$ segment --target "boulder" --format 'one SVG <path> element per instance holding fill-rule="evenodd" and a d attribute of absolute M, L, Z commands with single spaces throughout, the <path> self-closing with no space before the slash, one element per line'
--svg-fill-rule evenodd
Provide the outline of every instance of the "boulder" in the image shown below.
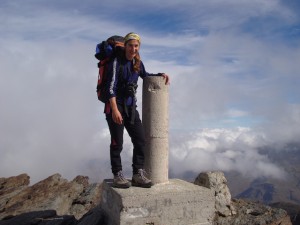
<path fill-rule="evenodd" d="M 236 212 L 232 204 L 231 203 L 231 195 L 229 189 L 227 185 L 227 181 L 225 177 L 223 172 L 217 171 L 213 171 L 215 172 L 206 172 L 200 173 L 196 179 L 195 178 L 194 184 L 201 186 L 203 186 L 213 190 L 214 191 L 216 200 L 215 205 L 216 213 L 217 213 L 222 216 L 230 216 L 235 214 Z"/>
<path fill-rule="evenodd" d="M 82 176 L 78 176 L 71 181 L 62 178 L 60 174 L 55 174 L 31 186 L 28 186 L 29 182 L 29 177 L 26 175 L 21 175 L 16 177 L 4 178 L 0 178 L 0 189 L 2 194 L 0 194 L 0 219 L 10 216 L 14 216 L 20 214 L 32 211 L 57 210 L 56 211 L 58 215 L 73 215 L 78 219 L 82 217 L 87 212 L 99 204 L 101 192 L 100 189 L 100 184 L 89 184 L 88 177 Z"/>

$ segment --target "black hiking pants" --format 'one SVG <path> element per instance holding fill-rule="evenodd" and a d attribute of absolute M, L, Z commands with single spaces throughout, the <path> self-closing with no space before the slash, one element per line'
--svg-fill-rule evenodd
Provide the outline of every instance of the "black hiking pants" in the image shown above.
<path fill-rule="evenodd" d="M 106 114 L 106 118 L 109 128 L 111 136 L 110 153 L 111 166 L 113 174 L 117 174 L 118 171 L 122 170 L 121 152 L 123 148 L 123 141 L 124 127 L 125 127 L 130 137 L 133 144 L 133 154 L 132 163 L 133 173 L 136 174 L 138 169 L 142 169 L 144 166 L 144 158 L 145 138 L 144 131 L 140 117 L 138 111 L 134 108 L 135 109 L 129 108 L 129 116 L 125 114 L 124 108 L 120 105 L 117 106 L 123 118 L 123 123 L 120 125 L 114 122 L 112 118 L 112 113 Z M 130 116 L 131 114 L 131 110 L 135 110 L 135 117 L 134 122 L 132 125 Z"/>

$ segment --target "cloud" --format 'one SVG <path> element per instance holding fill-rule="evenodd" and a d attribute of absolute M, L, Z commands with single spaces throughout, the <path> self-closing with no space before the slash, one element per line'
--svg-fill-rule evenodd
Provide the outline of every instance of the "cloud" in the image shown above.
<path fill-rule="evenodd" d="M 259 153 L 259 148 L 265 146 L 266 142 L 265 137 L 263 133 L 260 134 L 248 128 L 241 128 L 227 129 L 205 129 L 193 132 L 188 132 L 186 133 L 180 132 L 171 137 L 171 147 L 172 151 L 170 153 L 171 169 L 172 173 L 183 176 L 187 170 L 196 174 L 201 171 L 216 170 L 221 170 L 226 172 L 233 171 L 238 171 L 245 176 L 254 178 L 261 176 L 271 177 L 279 179 L 283 178 L 285 174 L 283 170 L 269 160 L 268 157 Z M 179 135 L 181 137 L 180 141 L 176 141 Z M 183 138 L 184 142 L 181 141 Z"/>

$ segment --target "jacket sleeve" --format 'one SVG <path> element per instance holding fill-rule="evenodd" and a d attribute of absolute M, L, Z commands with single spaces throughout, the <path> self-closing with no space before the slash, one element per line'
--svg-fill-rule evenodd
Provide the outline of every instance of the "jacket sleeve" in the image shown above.
<path fill-rule="evenodd" d="M 141 60 L 140 69 L 140 77 L 143 78 L 149 76 L 162 76 L 163 73 L 159 73 L 153 74 L 155 73 L 150 73 L 146 72 L 143 62 Z"/>
<path fill-rule="evenodd" d="M 114 60 L 110 61 L 110 62 L 108 65 L 107 77 L 107 81 L 106 85 L 107 85 L 106 89 L 108 92 L 108 98 L 116 97 L 117 89 L 118 78 L 117 73 L 119 67 L 119 63 L 116 57 Z"/>

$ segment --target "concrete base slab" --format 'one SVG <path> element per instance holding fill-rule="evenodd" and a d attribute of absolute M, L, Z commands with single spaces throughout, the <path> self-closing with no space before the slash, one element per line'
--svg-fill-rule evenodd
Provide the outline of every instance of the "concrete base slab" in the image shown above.
<path fill-rule="evenodd" d="M 215 211 L 215 200 L 214 193 L 208 188 L 198 186 L 182 180 L 176 179 L 170 179 L 168 183 L 161 184 L 157 184 L 148 189 L 135 187 L 131 187 L 127 189 L 118 189 L 112 187 L 112 180 L 104 180 L 102 193 L 101 206 L 107 215 L 109 222 L 107 225 L 211 225 Z"/>

